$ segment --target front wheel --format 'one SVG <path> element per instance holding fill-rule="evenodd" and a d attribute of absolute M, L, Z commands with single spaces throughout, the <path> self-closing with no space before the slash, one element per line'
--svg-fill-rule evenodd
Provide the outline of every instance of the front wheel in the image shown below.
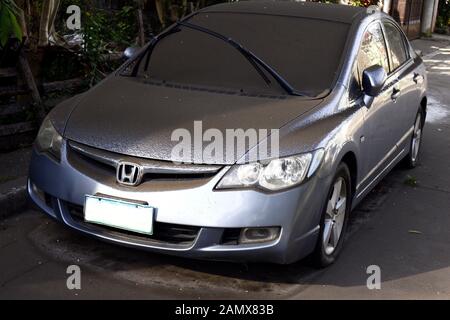
<path fill-rule="evenodd" d="M 419 153 L 422 140 L 423 133 L 424 115 L 422 110 L 420 110 L 417 115 L 415 121 L 414 125 L 413 132 L 410 144 L 410 151 L 405 158 L 405 163 L 408 168 L 415 168 L 417 165 L 419 157 Z"/>
<path fill-rule="evenodd" d="M 338 168 L 331 185 L 324 207 L 324 211 L 321 220 L 321 227 L 318 240 L 314 254 L 315 263 L 317 267 L 325 267 L 333 263 L 338 256 L 342 248 L 347 227 L 348 218 L 351 207 L 351 182 L 349 169 L 345 163 L 341 163 Z"/>

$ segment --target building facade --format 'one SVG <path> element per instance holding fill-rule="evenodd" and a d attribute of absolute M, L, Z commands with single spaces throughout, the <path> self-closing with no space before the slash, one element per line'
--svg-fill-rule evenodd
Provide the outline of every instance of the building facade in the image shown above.
<path fill-rule="evenodd" d="M 401 25 L 407 36 L 411 39 L 419 38 L 422 35 L 430 36 L 433 31 L 435 26 L 439 1 L 446 1 L 444 0 L 367 0 L 366 3 L 376 4 L 381 7 L 383 11 L 391 15 Z M 337 2 L 341 4 L 348 5 L 355 3 L 355 1 L 349 0 L 338 0 Z M 322 1 L 320 0 L 308 0 L 311 1 Z M 295 0 L 298 1 L 306 1 L 304 0 Z"/>
<path fill-rule="evenodd" d="M 434 29 L 436 19 L 439 0 L 383 0 L 383 10 L 391 15 L 402 27 L 409 38 L 414 39 L 419 37 L 422 35 L 430 36 Z"/>

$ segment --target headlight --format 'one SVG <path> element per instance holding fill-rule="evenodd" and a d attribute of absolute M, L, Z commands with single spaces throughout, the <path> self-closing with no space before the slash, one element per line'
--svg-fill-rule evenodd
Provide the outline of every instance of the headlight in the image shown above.
<path fill-rule="evenodd" d="M 272 160 L 265 165 L 258 163 L 253 163 L 233 166 L 224 176 L 218 184 L 216 189 L 224 189 L 254 187 L 275 191 L 291 187 L 299 184 L 309 177 L 313 175 L 320 165 L 324 154 L 323 149 L 319 149 L 313 152 L 282 158 Z"/>
<path fill-rule="evenodd" d="M 39 130 L 36 141 L 36 146 L 40 152 L 46 152 L 50 154 L 58 160 L 60 160 L 61 156 L 61 152 L 62 138 L 55 129 L 52 124 L 48 116 L 43 122 Z"/>

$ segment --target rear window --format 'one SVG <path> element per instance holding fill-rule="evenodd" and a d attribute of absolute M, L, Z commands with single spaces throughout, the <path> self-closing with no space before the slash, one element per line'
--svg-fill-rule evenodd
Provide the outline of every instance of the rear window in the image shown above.
<path fill-rule="evenodd" d="M 230 13 L 198 13 L 187 22 L 210 29 L 234 40 L 242 45 L 273 68 L 295 89 L 310 96 L 315 96 L 330 89 L 337 74 L 349 26 L 348 24 L 314 19 L 256 14 Z M 284 93 L 273 78 L 269 86 L 248 60 L 229 44 L 208 34 L 182 27 L 179 32 L 170 35 L 158 42 L 153 51 L 148 69 L 144 71 L 141 63 L 140 74 L 152 79 L 185 84 L 229 88 L 246 91 L 273 92 Z"/>

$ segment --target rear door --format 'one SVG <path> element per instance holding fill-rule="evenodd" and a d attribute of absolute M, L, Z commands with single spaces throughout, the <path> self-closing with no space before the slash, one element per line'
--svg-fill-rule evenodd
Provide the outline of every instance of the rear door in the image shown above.
<path fill-rule="evenodd" d="M 408 140 L 410 130 L 413 125 L 419 105 L 419 99 L 418 82 L 423 79 L 420 74 L 416 73 L 414 63 L 407 46 L 407 41 L 405 36 L 395 24 L 385 19 L 382 24 L 384 33 L 386 39 L 389 59 L 390 63 L 390 81 L 395 81 L 394 90 L 398 93 L 398 97 L 392 100 L 393 104 L 393 110 L 392 117 L 395 121 L 393 128 L 393 133 L 398 140 L 400 147 L 404 142 Z"/>

